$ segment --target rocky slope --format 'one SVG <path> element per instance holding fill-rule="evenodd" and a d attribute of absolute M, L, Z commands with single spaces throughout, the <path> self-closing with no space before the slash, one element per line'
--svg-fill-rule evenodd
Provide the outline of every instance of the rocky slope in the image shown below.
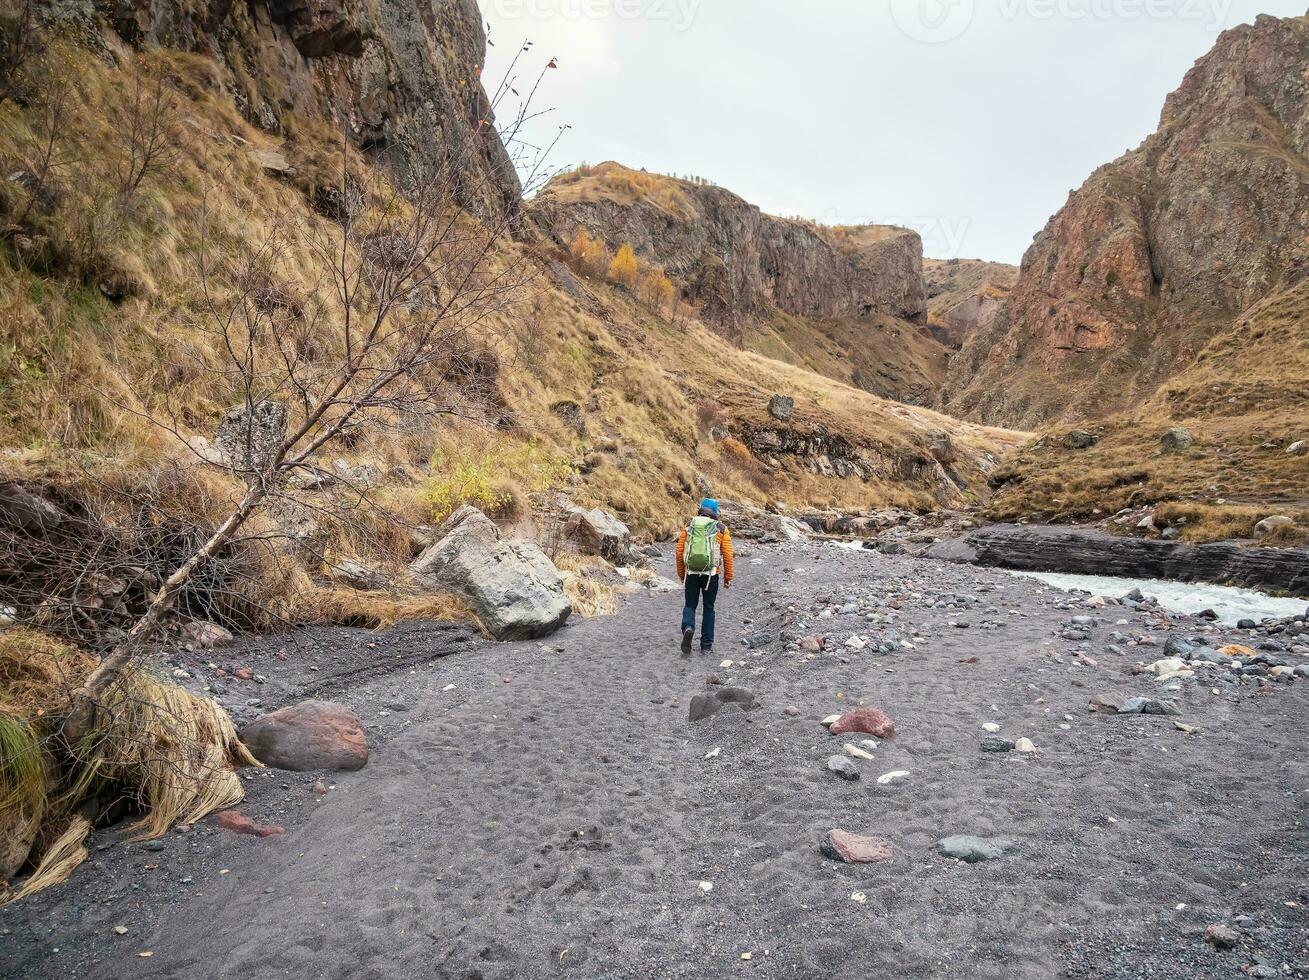
<path fill-rule="evenodd" d="M 924 259 L 924 278 L 927 296 L 929 330 L 935 338 L 948 347 L 958 351 L 975 332 L 990 323 L 1003 306 L 1018 276 L 1018 268 L 1008 264 L 969 259 Z"/>
<path fill-rule="evenodd" d="M 263 132 L 285 137 L 296 119 L 323 118 L 348 134 L 359 147 L 372 151 L 398 146 L 404 151 L 430 153 L 452 162 L 463 177 L 466 202 L 516 208 L 519 192 L 517 175 L 494 129 L 492 107 L 480 80 L 486 41 L 476 0 L 270 0 L 266 3 L 239 4 L 224 0 L 186 0 L 180 3 L 156 3 L 149 0 L 112 0 L 99 7 L 106 17 L 104 38 L 112 50 L 124 41 L 136 47 L 161 47 L 207 55 L 222 67 L 225 88 L 244 117 Z M 74 4 L 55 4 L 54 15 L 81 16 Z"/>
<path fill-rule="evenodd" d="M 946 409 L 995 422 L 1029 427 L 1052 419 L 1102 416 L 1140 403 L 1194 360 L 1201 350 L 1255 304 L 1301 280 L 1309 262 L 1309 41 L 1309 19 L 1260 17 L 1255 24 L 1228 30 L 1167 100 L 1158 131 L 1136 149 L 1093 174 L 1038 236 L 1023 261 L 1021 275 L 1003 312 L 976 333 L 952 364 Z"/>
<path fill-rule="evenodd" d="M 927 334 L 921 238 L 912 230 L 886 226 L 836 228 L 771 216 L 725 189 L 605 163 L 556 177 L 531 204 L 530 214 L 560 246 L 566 247 L 582 228 L 615 249 L 629 243 L 640 258 L 662 267 L 705 320 L 748 349 L 806 367 L 880 395 L 919 404 L 933 404 L 944 375 L 946 349 Z"/>
<path fill-rule="evenodd" d="M 480 124 L 487 102 L 476 81 L 482 38 L 471 2 L 408 6 L 208 9 L 115 8 L 88 46 L 50 49 L 81 84 L 65 103 L 60 141 L 102 148 L 98 159 L 70 155 L 37 200 L 30 171 L 51 97 L 51 71 L 32 71 L 25 100 L 0 102 L 0 155 L 19 176 L 0 183 L 0 227 L 13 248 L 0 249 L 0 305 L 13 313 L 5 325 L 5 385 L 0 388 L 0 441 L 11 450 L 8 475 L 45 485 L 45 470 L 62 465 L 61 452 L 93 451 L 115 471 L 147 476 L 171 437 L 144 420 L 166 404 L 189 448 L 206 445 L 233 402 L 211 365 L 222 360 L 221 337 L 207 329 L 196 262 L 201 236 L 231 264 L 276 231 L 285 255 L 258 296 L 261 315 L 294 319 L 304 349 L 319 357 L 340 345 L 322 290 L 332 279 L 320 245 L 340 236 L 337 210 L 328 207 L 342 164 L 338 123 L 350 133 L 349 178 L 385 195 L 393 157 L 375 152 L 404 142 L 417 126 L 422 152 L 453 161 L 469 207 L 516 206 L 516 183 L 504 181 L 500 140 Z M 443 421 L 354 439 L 303 492 L 316 509 L 332 496 L 334 473 L 366 482 L 411 525 L 439 519 L 472 471 L 487 508 L 530 523 L 532 501 L 547 489 L 564 489 L 579 503 L 614 510 L 646 536 L 670 529 L 703 488 L 762 505 L 771 498 L 800 504 L 882 503 L 919 508 L 976 498 L 1017 436 L 899 405 L 726 343 L 693 312 L 652 309 L 626 287 L 574 274 L 532 235 L 499 244 L 495 262 L 539 274 L 480 327 L 488 352 L 476 365 L 486 404 L 471 407 L 472 426 Z M 771 228 L 770 260 L 789 255 L 780 240 L 804 241 L 814 279 L 795 271 L 740 276 L 799 309 L 849 313 L 866 305 L 921 316 L 918 241 L 910 232 L 854 231 L 843 245 L 794 224 L 764 222 L 744 207 L 738 219 Z M 152 79 L 163 79 L 177 136 L 169 167 L 150 174 L 129 209 L 98 169 L 122 164 L 130 152 L 121 120 L 124 102 Z M 347 560 L 370 564 L 412 557 L 386 534 L 335 541 Z M 77 236 L 85 213 L 113 217 L 112 234 L 88 243 Z M 796 398 L 795 415 L 782 422 L 766 412 L 773 391 Z M 887 322 L 912 334 L 917 328 L 886 313 Z M 217 175 L 228 194 L 205 196 Z"/>

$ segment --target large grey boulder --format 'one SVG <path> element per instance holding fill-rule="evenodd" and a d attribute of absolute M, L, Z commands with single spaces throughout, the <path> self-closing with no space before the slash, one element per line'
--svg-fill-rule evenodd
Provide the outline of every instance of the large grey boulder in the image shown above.
<path fill-rule="evenodd" d="M 573 610 L 557 568 L 533 541 L 505 541 L 498 528 L 483 512 L 466 505 L 454 513 L 438 531 L 438 540 L 425 550 L 409 567 L 416 578 L 463 594 L 491 633 L 499 640 L 531 639 L 549 635 L 564 625 Z"/>
<path fill-rule="evenodd" d="M 1190 448 L 1194 443 L 1194 438 L 1190 431 L 1183 427 L 1176 427 L 1167 431 L 1161 439 L 1161 447 L 1164 453 L 1172 453 L 1181 452 Z"/>
<path fill-rule="evenodd" d="M 216 433 L 215 446 L 222 459 L 249 483 L 257 482 L 272 466 L 287 434 L 287 407 L 278 401 L 259 401 L 250 406 L 237 406 L 226 413 Z"/>
<path fill-rule="evenodd" d="M 598 555 L 615 564 L 627 564 L 632 560 L 630 528 L 611 513 L 598 508 L 589 510 L 570 505 L 565 512 L 564 535 L 583 554 Z"/>

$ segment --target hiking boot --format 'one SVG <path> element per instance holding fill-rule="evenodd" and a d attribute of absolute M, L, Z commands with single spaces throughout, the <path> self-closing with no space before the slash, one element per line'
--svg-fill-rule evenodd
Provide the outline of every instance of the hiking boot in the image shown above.
<path fill-rule="evenodd" d="M 713 646 L 701 646 L 701 654 L 708 656 L 713 654 Z"/>
<path fill-rule="evenodd" d="M 682 653 L 688 655 L 692 652 L 692 645 L 694 630 L 684 630 L 682 635 L 681 648 Z"/>

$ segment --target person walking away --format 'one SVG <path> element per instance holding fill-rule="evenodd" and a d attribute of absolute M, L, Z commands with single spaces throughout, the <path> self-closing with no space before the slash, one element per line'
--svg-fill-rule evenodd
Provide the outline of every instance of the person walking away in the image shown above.
<path fill-rule="evenodd" d="M 701 502 L 698 514 L 679 536 L 676 553 L 677 573 L 684 584 L 685 602 L 681 626 L 682 630 L 681 650 L 685 654 L 691 654 L 697 609 L 703 599 L 703 611 L 701 629 L 701 651 L 708 654 L 713 650 L 715 630 L 715 604 L 720 583 L 726 588 L 730 587 L 734 577 L 734 558 L 730 533 L 719 519 L 719 505 L 716 500 L 706 499 Z"/>

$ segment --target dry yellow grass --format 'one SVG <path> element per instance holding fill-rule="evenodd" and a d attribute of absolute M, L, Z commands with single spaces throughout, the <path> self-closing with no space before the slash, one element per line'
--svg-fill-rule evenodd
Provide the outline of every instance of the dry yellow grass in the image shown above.
<path fill-rule="evenodd" d="M 562 576 L 566 594 L 573 606 L 573 615 L 584 618 L 591 618 L 616 614 L 619 590 L 617 586 L 601 580 L 606 574 L 615 575 L 613 566 L 602 558 L 561 551 L 553 559 Z"/>
<path fill-rule="evenodd" d="M 1309 437 L 1309 366 L 1309 282 L 1304 282 L 1259 304 L 1213 338 L 1190 366 L 1137 408 L 1088 427 L 1101 436 L 1097 445 L 1085 450 L 1063 449 L 1057 437 L 1071 426 L 1052 430 L 1045 446 L 1027 448 L 1002 469 L 1003 490 L 990 505 L 991 516 L 1004 519 L 1030 515 L 1058 519 L 1097 517 L 1127 506 L 1164 503 L 1192 516 L 1184 532 L 1192 540 L 1213 540 L 1229 536 L 1250 537 L 1254 522 L 1276 513 L 1294 517 L 1301 527 L 1309 527 L 1309 456 L 1288 454 L 1291 443 Z M 1193 433 L 1195 445 L 1180 453 L 1162 453 L 1160 439 L 1168 429 L 1181 426 Z M 1284 532 L 1278 539 L 1296 539 L 1296 532 Z"/>

